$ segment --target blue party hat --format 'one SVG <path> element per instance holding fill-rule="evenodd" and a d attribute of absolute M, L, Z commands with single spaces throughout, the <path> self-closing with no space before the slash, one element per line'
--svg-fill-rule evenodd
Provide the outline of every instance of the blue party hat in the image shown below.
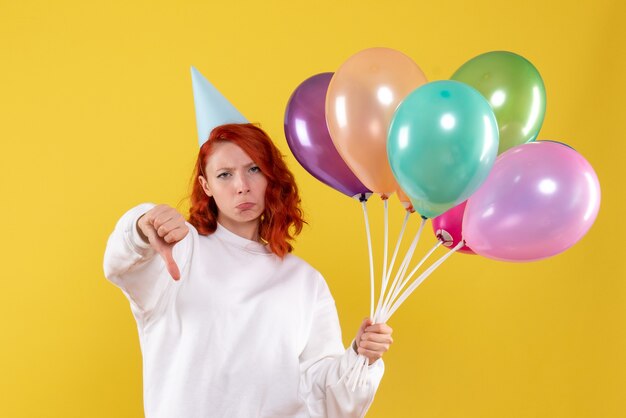
<path fill-rule="evenodd" d="M 199 144 L 201 146 L 207 140 L 212 129 L 220 125 L 228 123 L 248 123 L 247 119 L 196 69 L 192 65 L 191 70 L 193 92 Z"/>

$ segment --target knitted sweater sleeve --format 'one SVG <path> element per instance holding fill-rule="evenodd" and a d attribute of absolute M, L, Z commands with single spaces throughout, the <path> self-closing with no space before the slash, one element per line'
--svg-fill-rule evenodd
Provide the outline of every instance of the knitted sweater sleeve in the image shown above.
<path fill-rule="evenodd" d="M 322 276 L 317 297 L 316 309 L 314 313 L 307 343 L 300 357 L 301 373 L 301 386 L 300 391 L 307 404 L 311 417 L 341 418 L 346 417 L 363 417 L 371 404 L 384 372 L 384 364 L 382 360 L 378 360 L 367 368 L 367 379 L 364 386 L 357 386 L 354 392 L 347 382 L 347 376 L 342 378 L 357 360 L 357 356 L 351 346 L 345 350 L 342 344 L 341 331 L 335 304 Z"/>

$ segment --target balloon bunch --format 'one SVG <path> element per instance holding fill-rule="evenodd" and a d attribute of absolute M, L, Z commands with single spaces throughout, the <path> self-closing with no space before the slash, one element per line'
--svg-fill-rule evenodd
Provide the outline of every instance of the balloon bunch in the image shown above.
<path fill-rule="evenodd" d="M 370 315 L 375 322 L 386 322 L 413 291 L 442 263 L 455 252 L 474 254 L 505 261 L 532 261 L 556 255 L 573 245 L 589 230 L 599 211 L 600 189 L 596 174 L 588 162 L 570 146 L 552 141 L 536 141 L 545 115 L 545 86 L 536 68 L 524 58 L 511 52 L 498 51 L 481 54 L 462 65 L 449 80 L 428 82 L 420 68 L 406 55 L 388 48 L 370 48 L 353 55 L 334 73 L 317 74 L 297 86 L 288 103 L 285 116 L 285 136 L 295 157 L 308 172 L 329 186 L 360 201 L 364 212 L 370 264 Z M 384 200 L 384 256 L 379 299 L 374 309 L 374 269 L 366 201 L 375 192 Z M 391 262 L 387 265 L 388 247 L 388 198 L 395 192 L 407 210 Z M 415 212 L 421 214 L 421 224 L 393 280 L 391 275 L 409 216 Z M 407 275 L 409 265 L 427 219 L 431 219 L 438 242 Z M 367 361 L 360 355 L 347 380 L 354 387 L 364 381 Z M 417 271 L 441 244 L 452 249 L 417 277 Z"/>

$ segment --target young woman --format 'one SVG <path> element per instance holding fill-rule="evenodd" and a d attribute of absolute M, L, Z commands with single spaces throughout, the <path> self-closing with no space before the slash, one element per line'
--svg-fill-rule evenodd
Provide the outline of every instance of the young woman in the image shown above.
<path fill-rule="evenodd" d="M 104 267 L 106 277 L 121 289 L 128 299 L 138 327 L 143 358 L 145 417 L 242 417 L 362 417 L 369 408 L 384 370 L 381 358 L 391 343 L 391 329 L 385 324 L 372 325 L 368 319 L 363 322 L 351 347 L 344 350 L 334 301 L 322 276 L 304 261 L 290 254 L 292 247 L 289 241 L 302 230 L 303 221 L 297 187 L 278 150 L 264 131 L 250 123 L 217 126 L 200 150 L 195 168 L 189 223 L 174 208 L 164 205 L 141 204 L 123 215 L 109 239 L 105 254 Z M 370 362 L 367 384 L 353 392 L 341 378 L 356 358 L 357 352 L 366 356 Z"/>

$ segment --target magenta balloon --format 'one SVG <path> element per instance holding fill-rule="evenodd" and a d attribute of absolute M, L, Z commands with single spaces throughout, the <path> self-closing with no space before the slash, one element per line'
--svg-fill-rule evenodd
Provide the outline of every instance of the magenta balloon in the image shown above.
<path fill-rule="evenodd" d="M 596 174 L 590 164 L 576 151 L 561 144 L 545 141 L 521 144 L 505 152 L 498 157 L 486 181 L 468 200 L 463 221 L 463 232 L 466 242 L 477 254 L 497 260 L 521 262 L 537 260 L 553 256 L 566 250 L 580 240 L 594 223 L 600 206 L 600 187 Z"/>
<path fill-rule="evenodd" d="M 449 249 L 455 248 L 463 238 L 462 225 L 463 217 L 467 201 L 465 201 L 460 204 L 452 208 L 440 215 L 432 219 L 432 224 L 433 230 L 437 238 Z M 457 251 L 459 252 L 469 254 L 475 254 L 466 244 Z"/>
<path fill-rule="evenodd" d="M 331 187 L 351 197 L 360 196 L 367 193 L 371 193 L 350 170 L 337 151 L 332 141 L 326 124 L 325 109 L 326 94 L 333 73 L 322 73 L 311 77 L 300 84 L 293 93 L 288 102 L 285 114 L 284 127 L 287 142 L 292 152 L 300 164 L 311 174 L 319 180 Z"/>

